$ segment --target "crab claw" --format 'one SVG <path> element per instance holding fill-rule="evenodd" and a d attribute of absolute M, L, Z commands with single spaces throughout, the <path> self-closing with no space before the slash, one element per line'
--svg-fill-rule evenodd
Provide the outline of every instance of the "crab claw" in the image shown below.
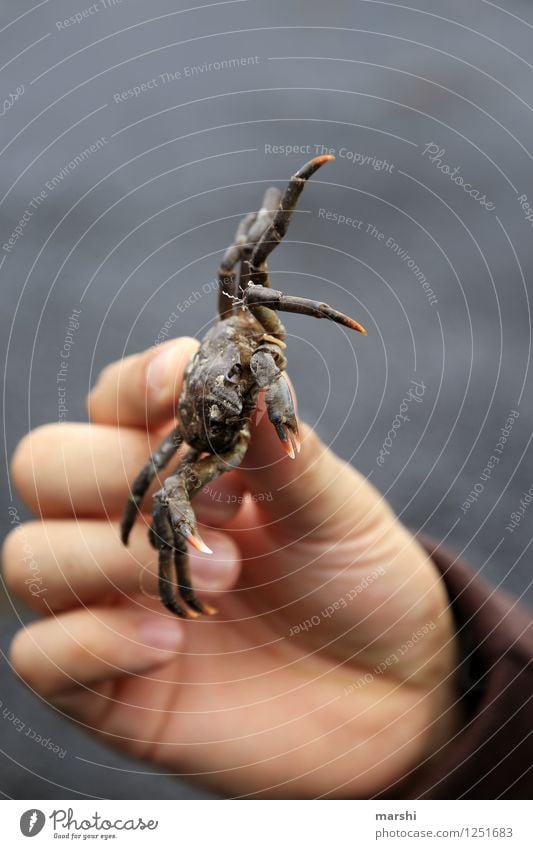
<path fill-rule="evenodd" d="M 189 543 L 198 551 L 205 554 L 213 554 L 213 552 L 201 538 L 197 530 L 193 530 L 187 525 L 181 523 L 178 529 Z"/>
<path fill-rule="evenodd" d="M 197 550 L 202 553 L 209 554 L 213 553 L 202 539 L 197 529 L 195 515 L 192 509 L 189 505 L 183 503 L 183 498 L 169 498 L 168 505 L 172 527 L 179 533 Z"/>
<path fill-rule="evenodd" d="M 307 180 L 321 167 L 326 163 L 335 160 L 335 155 L 326 154 L 317 156 L 305 164 L 294 176 L 298 178 Z"/>
<path fill-rule="evenodd" d="M 202 602 L 202 615 L 206 615 L 210 616 L 215 615 L 218 613 L 218 608 L 213 607 L 213 606 L 206 603 L 206 602 Z M 197 615 L 201 615 L 201 614 L 197 614 Z"/>
<path fill-rule="evenodd" d="M 276 431 L 280 439 L 283 450 L 291 459 L 295 460 L 297 452 L 299 455 L 301 448 L 301 442 L 298 430 L 294 431 L 286 424 L 284 425 L 280 425 L 276 427 Z"/>
<path fill-rule="evenodd" d="M 295 459 L 297 453 L 300 453 L 301 443 L 296 415 L 294 402 L 289 385 L 284 375 L 282 373 L 277 380 L 268 388 L 265 399 L 269 417 L 275 428 L 283 449 L 291 459 Z"/>

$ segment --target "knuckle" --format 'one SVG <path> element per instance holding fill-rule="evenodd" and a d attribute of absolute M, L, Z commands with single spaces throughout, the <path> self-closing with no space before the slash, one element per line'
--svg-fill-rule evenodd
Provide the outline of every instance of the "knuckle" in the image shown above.
<path fill-rule="evenodd" d="M 39 521 L 29 521 L 11 530 L 4 540 L 1 553 L 2 570 L 6 587 L 13 593 L 17 595 L 31 608 L 41 610 L 43 606 L 43 568 L 40 562 L 39 540 L 38 533 L 42 525 Z"/>
<path fill-rule="evenodd" d="M 85 405 L 88 415 L 91 420 L 99 415 L 102 405 L 102 397 L 105 393 L 110 376 L 114 367 L 114 363 L 104 367 L 99 374 L 96 382 L 86 397 Z"/>
<path fill-rule="evenodd" d="M 31 643 L 27 633 L 27 629 L 24 628 L 16 633 L 10 645 L 9 654 L 10 662 L 13 669 L 29 686 L 36 686 L 37 682 L 36 669 L 36 664 L 32 663 L 32 654 Z"/>
<path fill-rule="evenodd" d="M 116 370 L 117 365 L 116 361 L 108 364 L 102 368 L 98 375 L 96 383 L 94 387 L 93 386 L 93 391 L 102 388 L 102 384 L 107 383 L 110 377 L 113 377 Z"/>
<path fill-rule="evenodd" d="M 103 367 L 99 374 L 95 383 L 86 397 L 85 405 L 90 419 L 107 422 L 113 421 L 116 404 L 121 392 L 131 384 L 130 375 L 142 355 L 134 354 L 111 363 Z"/>
<path fill-rule="evenodd" d="M 109 363 L 101 369 L 96 380 L 96 381 L 89 394 L 89 398 L 96 398 L 100 392 L 114 375 L 118 364 L 114 362 L 113 363 Z"/>
<path fill-rule="evenodd" d="M 80 677 L 80 671 L 86 668 L 88 661 L 90 662 L 102 652 L 101 646 L 96 645 L 92 646 L 90 636 L 66 632 L 61 654 L 61 665 L 64 670 L 71 670 L 72 683 L 78 683 Z"/>
<path fill-rule="evenodd" d="M 30 688 L 45 696 L 50 696 L 60 690 L 70 687 L 78 682 L 79 672 L 87 661 L 87 652 L 77 644 L 76 639 L 67 633 L 61 634 L 60 638 L 55 640 L 52 648 L 49 640 L 43 640 L 40 628 L 42 623 L 36 623 L 16 632 L 9 649 L 9 658 L 13 670 Z"/>
<path fill-rule="evenodd" d="M 59 425 L 47 424 L 34 429 L 21 439 L 16 447 L 11 460 L 10 471 L 13 482 L 18 493 L 26 499 L 31 496 L 35 488 L 34 472 L 36 460 L 41 456 L 41 449 L 51 445 L 53 436 L 56 432 Z"/>
<path fill-rule="evenodd" d="M 144 362 L 148 352 L 143 352 L 128 356 L 105 366 L 100 373 L 95 384 L 86 398 L 86 407 L 88 415 L 91 421 L 101 423 L 114 423 L 118 412 L 124 412 L 124 407 L 136 404 L 138 395 L 142 396 L 142 381 L 141 377 L 145 370 Z"/>
<path fill-rule="evenodd" d="M 10 531 L 4 540 L 1 552 L 2 568 L 5 581 L 9 589 L 14 590 L 19 586 L 22 578 L 21 573 L 21 563 L 24 557 L 25 531 L 25 525 L 21 525 L 15 529 Z"/>
<path fill-rule="evenodd" d="M 11 476 L 16 489 L 20 493 L 24 487 L 27 476 L 30 456 L 30 444 L 31 434 L 27 434 L 18 444 L 11 459 L 10 468 Z"/>

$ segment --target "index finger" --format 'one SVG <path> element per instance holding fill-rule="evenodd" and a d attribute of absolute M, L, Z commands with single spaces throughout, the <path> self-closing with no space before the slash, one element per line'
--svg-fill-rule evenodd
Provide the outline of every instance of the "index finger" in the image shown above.
<path fill-rule="evenodd" d="M 131 355 L 108 366 L 102 371 L 96 384 L 88 396 L 87 407 L 91 421 L 102 424 L 149 428 L 158 427 L 173 418 L 176 404 L 182 387 L 184 370 L 198 347 L 198 341 L 189 337 L 182 337 L 138 354 Z"/>

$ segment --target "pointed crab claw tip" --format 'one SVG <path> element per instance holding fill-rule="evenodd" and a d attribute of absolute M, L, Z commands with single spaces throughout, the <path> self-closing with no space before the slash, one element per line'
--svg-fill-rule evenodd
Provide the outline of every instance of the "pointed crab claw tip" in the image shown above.
<path fill-rule="evenodd" d="M 185 613 L 184 618 L 191 620 L 197 619 L 201 617 L 200 613 L 193 610 L 187 609 Z"/>
<path fill-rule="evenodd" d="M 284 451 L 293 461 L 296 457 L 295 452 L 292 443 L 288 440 L 286 441 L 282 441 L 281 444 Z"/>
<path fill-rule="evenodd" d="M 314 162 L 319 166 L 329 161 L 334 161 L 336 157 L 333 155 L 323 155 L 315 158 Z"/>
<path fill-rule="evenodd" d="M 351 324 L 351 328 L 355 330 L 365 336 L 368 336 L 368 333 L 364 327 L 359 323 L 352 319 L 350 320 Z"/>
<path fill-rule="evenodd" d="M 194 533 L 188 529 L 182 529 L 183 535 L 190 544 L 197 550 L 202 553 L 209 554 L 213 554 L 213 552 L 205 543 L 201 538 L 198 533 Z"/>
<path fill-rule="evenodd" d="M 296 454 L 299 454 L 301 449 L 301 442 L 299 434 L 297 430 L 287 426 L 285 429 L 285 431 L 290 448 L 287 452 L 292 459 L 296 459 Z"/>
<path fill-rule="evenodd" d="M 277 424 L 276 427 L 277 434 L 284 452 L 293 460 L 296 458 L 296 453 L 300 453 L 301 447 L 301 442 L 296 423 L 292 426 L 285 424 Z"/>

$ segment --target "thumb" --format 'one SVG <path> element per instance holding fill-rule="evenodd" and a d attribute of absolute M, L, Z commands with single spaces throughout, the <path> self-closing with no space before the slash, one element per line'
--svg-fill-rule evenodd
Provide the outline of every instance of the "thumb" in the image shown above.
<path fill-rule="evenodd" d="M 300 422 L 301 451 L 293 461 L 284 452 L 273 425 L 264 413 L 262 398 L 252 428 L 252 437 L 246 457 L 239 470 L 253 501 L 265 521 L 283 523 L 290 536 L 300 536 L 302 531 L 320 534 L 322 527 L 329 536 L 333 530 L 363 529 L 392 512 L 381 495 L 359 472 L 332 452 L 308 425 Z"/>

